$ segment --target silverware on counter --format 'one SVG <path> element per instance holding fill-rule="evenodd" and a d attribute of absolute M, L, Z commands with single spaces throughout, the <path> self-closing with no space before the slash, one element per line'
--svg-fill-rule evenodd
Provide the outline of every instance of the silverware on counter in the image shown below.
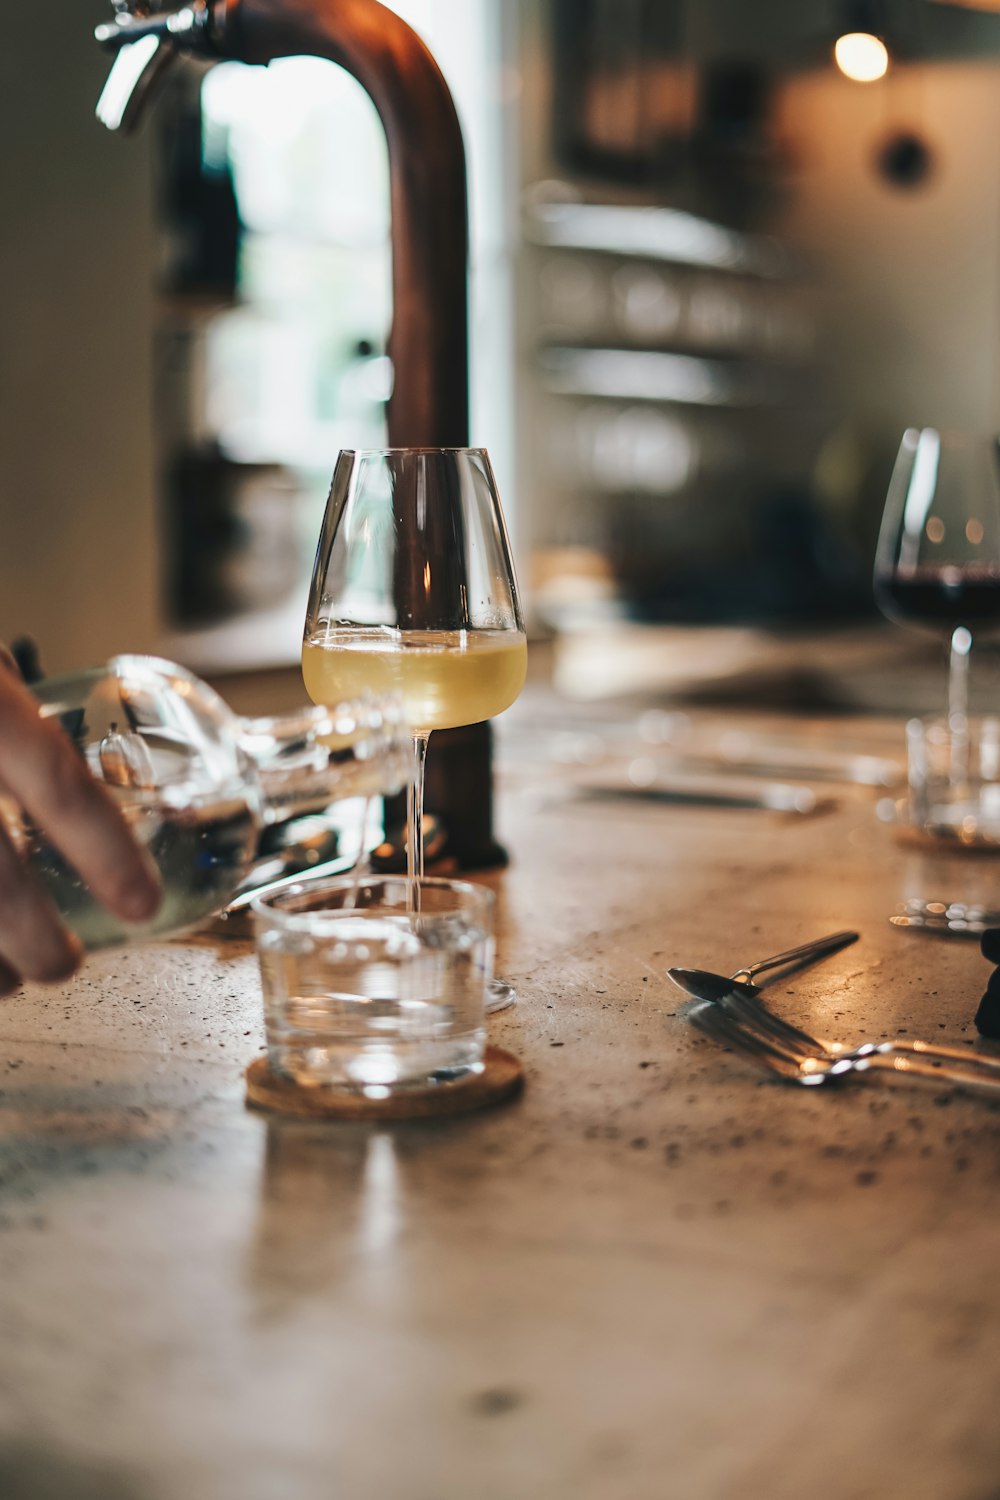
<path fill-rule="evenodd" d="M 1000 911 L 987 908 L 973 903 L 930 901 L 913 898 L 897 906 L 895 914 L 888 919 L 893 926 L 936 934 L 976 938 L 988 929 L 1000 927 Z"/>
<path fill-rule="evenodd" d="M 330 825 L 324 818 L 316 815 L 306 815 L 291 819 L 286 826 L 278 829 L 278 839 L 269 852 L 255 860 L 233 898 L 214 918 L 215 935 L 239 939 L 250 938 L 253 932 L 250 905 L 258 896 L 267 895 L 302 880 L 318 880 L 348 873 L 357 867 L 359 858 L 357 850 L 342 852 L 343 830 Z"/>
<path fill-rule="evenodd" d="M 800 968 L 828 956 L 857 941 L 860 935 L 854 930 L 842 930 L 821 938 L 810 941 L 753 963 L 738 970 L 729 977 L 731 981 L 744 981 L 748 986 L 756 975 L 781 967 Z M 671 977 L 681 974 L 697 974 L 705 971 L 683 970 L 669 970 Z"/>
<path fill-rule="evenodd" d="M 770 810 L 799 815 L 810 815 L 831 806 L 830 799 L 820 798 L 812 788 L 802 784 L 761 781 L 753 777 L 742 778 L 729 775 L 697 775 L 672 771 L 644 758 L 633 761 L 621 774 L 604 769 L 574 780 L 572 788 L 577 794 L 593 799 L 622 799 L 677 804 Z"/>
<path fill-rule="evenodd" d="M 728 768 L 733 773 L 804 779 L 810 781 L 838 782 L 880 788 L 895 787 L 905 776 L 905 768 L 898 761 L 885 756 L 849 752 L 827 751 L 813 745 L 791 745 L 757 744 L 748 736 L 726 737 L 717 748 L 681 750 L 689 764 Z"/>
<path fill-rule="evenodd" d="M 675 968 L 668 971 L 669 976 L 683 991 L 703 1003 L 689 1010 L 690 1022 L 717 1040 L 737 1048 L 786 1079 L 811 1086 L 855 1073 L 884 1072 L 1000 1092 L 1000 1058 L 916 1040 L 865 1043 L 851 1049 L 824 1043 L 776 1015 L 765 1006 L 757 987 L 737 975 L 759 973 L 802 955 L 822 956 L 856 935 L 840 934 L 754 965 L 729 978 L 706 971 Z"/>
<path fill-rule="evenodd" d="M 837 783 L 885 789 L 895 787 L 906 780 L 905 758 L 850 749 L 829 748 L 810 741 L 775 738 L 746 731 L 728 731 L 720 736 L 693 730 L 690 720 L 682 713 L 648 709 L 637 721 L 598 719 L 560 719 L 558 725 L 534 724 L 535 733 L 545 735 L 549 760 L 570 765 L 591 766 L 614 764 L 629 754 L 655 758 L 666 774 L 706 773 L 784 781 Z"/>
<path fill-rule="evenodd" d="M 298 881 L 320 880 L 350 873 L 358 864 L 356 855 L 344 855 L 317 863 L 293 864 L 284 874 L 265 879 L 259 875 L 252 885 L 242 887 L 223 911 L 222 916 L 249 909 L 252 902 L 260 896 L 271 894 Z"/>
<path fill-rule="evenodd" d="M 675 967 L 667 970 L 668 977 L 688 995 L 698 1000 L 719 1005 L 789 1048 L 799 1048 L 803 1055 L 813 1057 L 826 1050 L 823 1044 L 769 1011 L 760 997 L 760 989 L 751 982 L 757 975 L 779 968 L 787 968 L 790 972 L 826 957 L 858 940 L 859 934 L 851 930 L 843 930 L 778 953 L 744 967 L 727 977 L 703 970 Z"/>
<path fill-rule="evenodd" d="M 840 1080 L 854 1072 L 864 1077 L 883 1071 L 898 1080 L 915 1079 L 955 1085 L 1000 1097 L 1000 1064 L 996 1060 L 987 1067 L 985 1058 L 966 1058 L 960 1063 L 929 1054 L 887 1055 L 879 1047 L 842 1054 L 834 1058 L 823 1052 L 805 1059 L 788 1052 L 716 1004 L 704 1003 L 692 1008 L 688 1018 L 694 1025 L 720 1043 L 743 1052 L 767 1070 L 787 1081 L 807 1086 Z"/>

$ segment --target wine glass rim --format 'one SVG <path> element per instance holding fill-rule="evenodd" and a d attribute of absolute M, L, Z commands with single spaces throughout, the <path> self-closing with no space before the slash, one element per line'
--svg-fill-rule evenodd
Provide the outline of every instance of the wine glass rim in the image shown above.
<path fill-rule="evenodd" d="M 432 454 L 466 454 L 487 456 L 487 448 L 479 446 L 388 446 L 380 448 L 345 448 L 340 450 L 340 457 L 370 458 L 394 455 L 415 454 L 419 455 Z"/>

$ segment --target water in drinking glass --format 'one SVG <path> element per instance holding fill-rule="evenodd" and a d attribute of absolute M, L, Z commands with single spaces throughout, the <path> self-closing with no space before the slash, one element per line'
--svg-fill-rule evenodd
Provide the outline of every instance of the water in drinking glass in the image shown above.
<path fill-rule="evenodd" d="M 478 1074 L 483 1070 L 485 988 L 492 974 L 492 892 L 463 881 L 423 880 L 418 912 L 411 911 L 406 880 L 398 876 L 305 883 L 258 898 L 254 906 L 269 1058 L 273 1071 L 302 1083 L 360 1091 L 370 1097 L 384 1097 L 396 1090 L 439 1086 Z"/>

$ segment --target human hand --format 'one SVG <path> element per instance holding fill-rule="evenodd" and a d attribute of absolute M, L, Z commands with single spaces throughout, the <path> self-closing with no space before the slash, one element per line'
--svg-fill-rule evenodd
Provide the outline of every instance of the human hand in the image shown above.
<path fill-rule="evenodd" d="M 159 906 L 161 894 L 157 877 L 145 853 L 138 847 L 108 792 L 92 775 L 57 723 L 42 718 L 35 698 L 23 684 L 11 654 L 0 645 L 0 793 L 7 793 L 44 832 L 82 877 L 99 901 L 127 921 L 150 919 Z M 25 980 L 53 982 L 67 978 L 79 966 L 83 950 L 78 940 L 63 924 L 56 909 L 31 869 L 22 861 L 0 823 L 0 996 L 10 993 Z"/>

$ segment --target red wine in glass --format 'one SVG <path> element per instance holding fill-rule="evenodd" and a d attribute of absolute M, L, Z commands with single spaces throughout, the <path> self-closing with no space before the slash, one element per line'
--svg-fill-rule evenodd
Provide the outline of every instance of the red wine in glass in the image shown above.
<path fill-rule="evenodd" d="M 1000 626 L 1000 452 L 996 436 L 923 429 L 907 429 L 901 442 L 888 491 L 877 548 L 873 581 L 876 602 L 889 619 L 944 635 L 950 640 L 948 714 L 952 731 L 964 739 L 968 712 L 968 665 L 973 637 Z"/>
<path fill-rule="evenodd" d="M 928 564 L 916 567 L 910 572 L 876 573 L 874 582 L 876 598 L 882 613 L 900 623 L 921 626 L 949 636 L 962 625 L 971 632 L 1000 624 L 1000 570 L 981 565 L 939 566 Z"/>

